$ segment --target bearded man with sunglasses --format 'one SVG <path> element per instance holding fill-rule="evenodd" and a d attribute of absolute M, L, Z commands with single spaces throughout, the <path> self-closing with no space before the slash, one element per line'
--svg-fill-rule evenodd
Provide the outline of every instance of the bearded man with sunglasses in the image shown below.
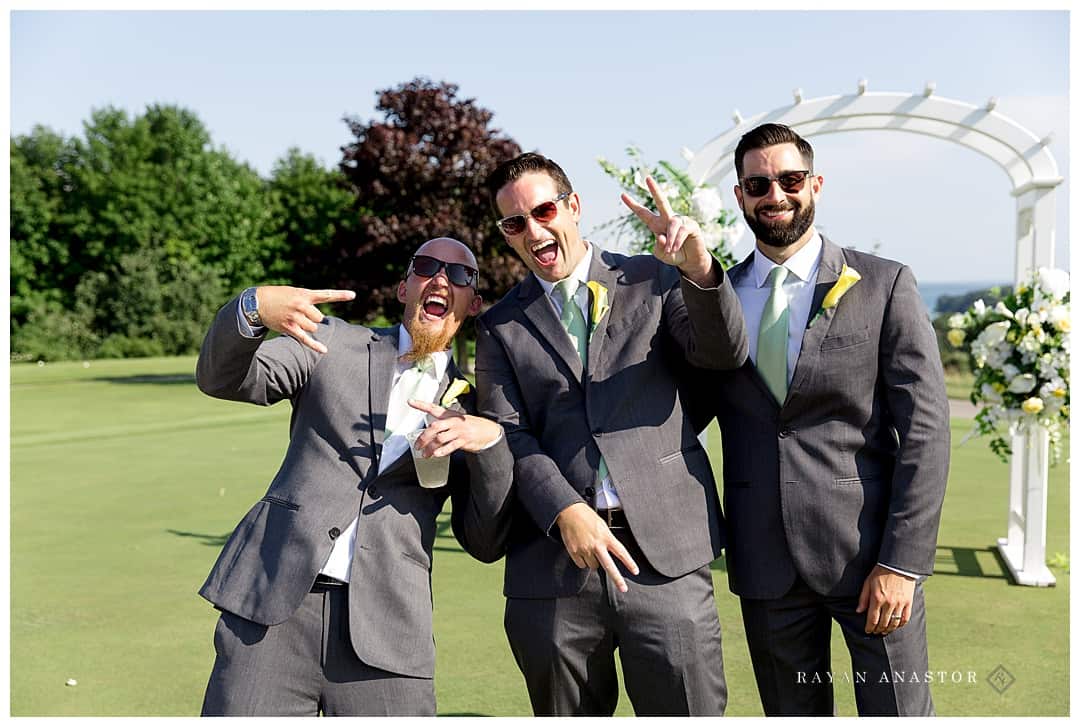
<path fill-rule="evenodd" d="M 437 238 L 421 245 L 397 291 L 405 310 L 401 326 L 374 330 L 323 315 L 315 304 L 353 299 L 352 291 L 315 291 L 283 286 L 253 287 L 223 306 L 205 339 L 197 365 L 197 385 L 213 397 L 266 405 L 288 398 L 292 406 L 289 447 L 265 496 L 248 512 L 227 541 L 200 594 L 221 611 L 214 639 L 216 658 L 203 703 L 203 715 L 313 716 L 324 715 L 434 715 L 431 567 L 437 516 L 450 497 L 454 535 L 469 554 L 488 563 L 502 556 L 513 461 L 500 427 L 491 421 L 464 413 L 474 411 L 474 400 L 447 349 L 463 321 L 480 310 L 475 256 L 458 240 Z M 421 488 L 405 434 L 422 429 L 416 446 L 427 456 L 451 456 L 449 479 L 445 487 Z M 267 330 L 288 334 L 264 341 Z"/>
<path fill-rule="evenodd" d="M 624 195 L 623 200 L 656 235 L 655 254 L 629 257 L 606 251 L 583 239 L 578 228 L 583 204 L 561 168 L 546 157 L 530 152 L 502 164 L 488 178 L 488 189 L 505 239 L 532 272 L 478 320 L 477 375 L 480 412 L 502 424 L 515 459 L 516 507 L 508 540 L 504 583 L 506 632 L 536 715 L 612 715 L 618 694 L 614 656 L 617 649 L 629 698 L 637 715 L 721 715 L 726 705 L 720 633 L 709 565 L 724 546 L 724 527 L 708 456 L 696 437 L 704 423 L 691 420 L 679 384 L 690 363 L 711 368 L 737 368 L 748 355 L 745 333 L 736 297 L 723 270 L 707 251 L 697 222 L 674 214 L 652 179 L 648 180 L 658 214 Z"/>
<path fill-rule="evenodd" d="M 910 269 L 893 261 L 839 247 L 814 230 L 815 207 L 823 186 L 810 145 L 787 126 L 765 123 L 744 135 L 735 149 L 736 198 L 757 241 L 753 254 L 727 272 L 742 304 L 750 345 L 750 360 L 740 369 L 714 377 L 719 397 L 715 407 L 723 439 L 724 507 L 728 526 L 727 567 L 731 591 L 740 596 L 745 630 L 763 708 L 767 715 L 831 715 L 834 711 L 830 654 L 832 623 L 838 622 L 849 650 L 859 715 L 932 715 L 922 580 L 931 574 L 949 461 L 949 412 L 940 357 L 931 324 Z"/>

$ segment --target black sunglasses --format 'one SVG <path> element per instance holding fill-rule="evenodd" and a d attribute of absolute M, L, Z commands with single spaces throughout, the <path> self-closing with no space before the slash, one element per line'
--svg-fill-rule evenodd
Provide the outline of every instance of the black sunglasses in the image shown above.
<path fill-rule="evenodd" d="M 499 220 L 495 223 L 506 236 L 512 236 L 520 234 L 526 229 L 527 217 L 531 217 L 541 224 L 545 224 L 552 221 L 558 215 L 558 208 L 557 203 L 568 197 L 572 192 L 564 192 L 551 201 L 545 202 L 535 207 L 526 215 L 522 214 L 512 215 Z"/>
<path fill-rule="evenodd" d="M 755 197 L 765 196 L 769 191 L 773 181 L 778 182 L 782 190 L 787 193 L 794 193 L 801 190 L 811 172 L 810 170 L 784 172 L 775 177 L 759 176 L 744 177 L 740 182 L 743 193 Z"/>
<path fill-rule="evenodd" d="M 478 271 L 464 264 L 446 262 L 427 255 L 415 255 L 411 260 L 411 270 L 418 275 L 425 278 L 433 278 L 441 269 L 445 268 L 447 276 L 450 282 L 459 287 L 475 287 L 478 276 Z"/>

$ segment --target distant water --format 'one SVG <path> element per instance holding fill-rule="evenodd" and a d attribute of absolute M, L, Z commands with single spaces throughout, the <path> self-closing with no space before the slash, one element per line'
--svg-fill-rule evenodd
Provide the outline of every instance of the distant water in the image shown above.
<path fill-rule="evenodd" d="M 923 301 L 932 316 L 936 316 L 938 312 L 936 308 L 938 297 L 942 295 L 961 295 L 973 291 L 986 289 L 995 286 L 1002 286 L 1011 285 L 1011 282 L 995 281 L 997 282 L 939 282 L 919 283 L 919 291 Z"/>

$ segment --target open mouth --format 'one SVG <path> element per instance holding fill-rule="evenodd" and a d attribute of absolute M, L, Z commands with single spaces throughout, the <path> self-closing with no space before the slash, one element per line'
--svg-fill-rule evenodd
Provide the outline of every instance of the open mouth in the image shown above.
<path fill-rule="evenodd" d="M 558 257 L 558 247 L 555 241 L 549 239 L 533 244 L 530 248 L 530 252 L 540 265 L 546 267 L 553 265 L 556 261 Z"/>
<path fill-rule="evenodd" d="M 429 294 L 423 299 L 422 309 L 425 315 L 429 317 L 441 319 L 450 311 L 446 297 L 438 294 Z"/>

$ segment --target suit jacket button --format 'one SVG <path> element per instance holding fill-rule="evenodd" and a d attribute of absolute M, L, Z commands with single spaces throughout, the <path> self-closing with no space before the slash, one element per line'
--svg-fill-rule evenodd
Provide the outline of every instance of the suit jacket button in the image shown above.
<path fill-rule="evenodd" d="M 594 488 L 590 486 L 591 487 L 586 487 L 584 491 L 584 496 L 592 498 L 595 494 L 595 490 Z"/>
<path fill-rule="evenodd" d="M 374 485 L 368 486 L 368 494 L 372 497 L 378 497 L 378 488 Z"/>
<path fill-rule="evenodd" d="M 340 531 L 338 527 L 333 527 L 327 532 L 331 540 L 336 539 L 340 535 Z"/>

